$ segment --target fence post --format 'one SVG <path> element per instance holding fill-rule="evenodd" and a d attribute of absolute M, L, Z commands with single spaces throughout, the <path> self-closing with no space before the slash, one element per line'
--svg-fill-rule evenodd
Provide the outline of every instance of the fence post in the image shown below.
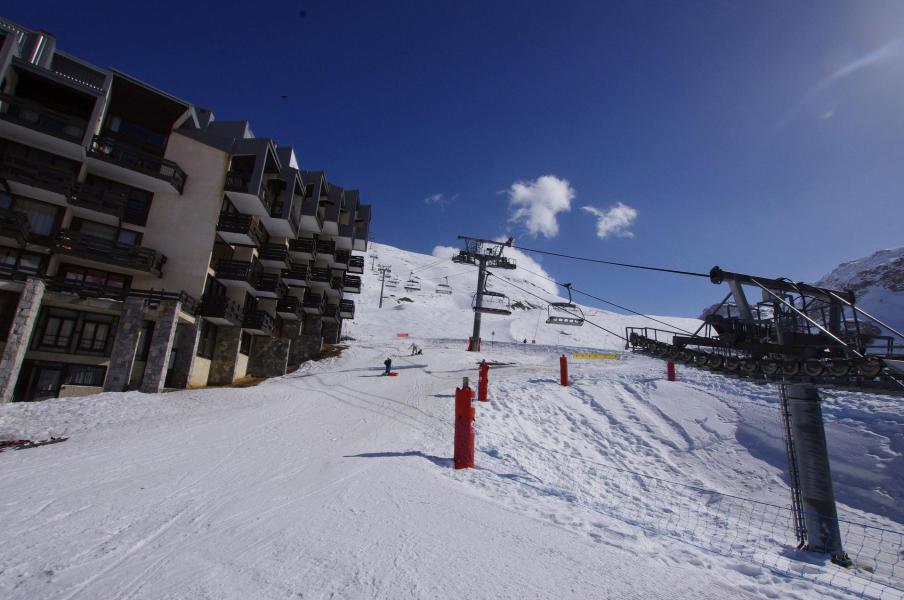
<path fill-rule="evenodd" d="M 488 375 L 489 367 L 484 359 L 480 366 L 478 388 L 478 394 L 477 399 L 484 402 L 488 401 Z"/>
<path fill-rule="evenodd" d="M 560 358 L 560 370 L 561 386 L 568 386 L 568 370 L 567 359 L 564 353 Z"/>
<path fill-rule="evenodd" d="M 676 381 L 675 365 L 673 361 L 667 361 L 667 379 L 672 382 Z"/>
<path fill-rule="evenodd" d="M 470 404 L 474 393 L 468 386 L 468 381 L 465 377 L 462 388 L 456 388 L 455 401 L 454 461 L 454 469 L 474 468 L 474 452 L 475 436 L 473 424 L 476 414 L 476 409 Z"/>

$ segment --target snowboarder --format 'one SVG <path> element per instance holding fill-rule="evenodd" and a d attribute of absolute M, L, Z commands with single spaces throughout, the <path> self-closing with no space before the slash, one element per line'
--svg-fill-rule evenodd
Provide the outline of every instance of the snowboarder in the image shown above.
<path fill-rule="evenodd" d="M 383 375 L 388 376 L 390 376 L 392 363 L 391 358 L 387 358 L 383 363 L 385 367 L 385 371 Z"/>

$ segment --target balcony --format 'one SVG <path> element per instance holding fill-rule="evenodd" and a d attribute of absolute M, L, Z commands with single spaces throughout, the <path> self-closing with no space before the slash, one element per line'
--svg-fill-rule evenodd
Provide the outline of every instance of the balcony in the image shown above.
<path fill-rule="evenodd" d="M 254 283 L 254 290 L 253 295 L 263 298 L 282 298 L 289 291 L 286 283 L 282 281 L 280 275 L 267 273 L 259 273 L 257 279 Z"/>
<path fill-rule="evenodd" d="M 303 261 L 312 260 L 317 256 L 315 240 L 306 238 L 298 238 L 289 241 L 289 249 L 292 260 Z"/>
<path fill-rule="evenodd" d="M 263 266 L 271 268 L 286 269 L 291 266 L 289 258 L 289 247 L 285 244 L 269 244 L 260 248 L 259 259 Z"/>
<path fill-rule="evenodd" d="M 305 294 L 303 298 L 302 306 L 305 313 L 322 315 L 326 305 L 326 295 L 308 290 Z"/>
<path fill-rule="evenodd" d="M 120 301 L 124 301 L 130 294 L 130 290 L 122 287 L 117 287 L 101 285 L 96 284 L 79 279 L 72 279 L 61 277 L 57 277 L 47 282 L 46 287 L 47 291 L 51 291 L 66 294 L 77 296 L 82 299 L 91 298 L 99 298 Z"/>
<path fill-rule="evenodd" d="M 219 259 L 215 264 L 215 268 L 216 278 L 224 285 L 228 287 L 237 287 L 243 289 L 248 292 L 254 293 L 260 270 L 260 265 L 254 261 L 243 261 L 224 259 Z"/>
<path fill-rule="evenodd" d="M 348 269 L 348 265 L 351 255 L 349 250 L 337 249 L 334 254 L 332 260 L 329 261 L 331 268 L 343 270 L 344 271 Z"/>
<path fill-rule="evenodd" d="M 319 289 L 322 290 L 329 288 L 331 284 L 332 276 L 329 268 L 317 267 L 312 267 L 310 270 L 310 285 Z"/>
<path fill-rule="evenodd" d="M 269 221 L 272 218 L 282 218 L 283 207 L 281 203 L 277 206 L 279 193 L 272 188 L 267 180 L 256 180 L 251 172 L 235 169 L 229 171 L 226 176 L 224 190 L 235 207 L 241 212 L 258 216 Z M 286 237 L 295 235 L 296 231 L 282 232 L 273 231 L 274 235 L 282 235 Z"/>
<path fill-rule="evenodd" d="M 305 197 L 302 203 L 300 226 L 301 230 L 311 233 L 321 233 L 323 226 L 323 221 L 319 214 L 318 208 L 319 204 L 318 200 L 312 197 Z"/>
<path fill-rule="evenodd" d="M 0 93 L 0 135 L 74 159 L 81 159 L 81 147 L 86 132 L 87 122 L 83 119 L 49 109 L 36 102 Z"/>
<path fill-rule="evenodd" d="M 48 191 L 64 197 L 68 196 L 75 181 L 73 172 L 39 162 L 31 161 L 19 156 L 12 155 L 7 152 L 0 160 L 0 179 L 6 179 L 15 184 Z M 34 196 L 28 189 L 20 190 L 13 187 L 12 191 L 23 195 Z"/>
<path fill-rule="evenodd" d="M 339 316 L 344 319 L 354 319 L 355 313 L 355 303 L 350 300 L 341 300 L 339 304 Z"/>
<path fill-rule="evenodd" d="M 348 264 L 348 273 L 353 274 L 363 274 L 365 267 L 365 258 L 362 256 L 350 256 Z"/>
<path fill-rule="evenodd" d="M 282 271 L 282 279 L 289 287 L 305 287 L 308 285 L 309 269 L 307 265 L 292 265 L 291 267 Z"/>
<path fill-rule="evenodd" d="M 105 223 L 116 225 L 121 221 L 143 225 L 147 219 L 144 211 L 136 211 L 130 210 L 130 194 L 125 191 L 90 183 L 78 183 L 73 186 L 69 199 L 69 203 L 73 208 L 73 213 L 77 216 Z"/>
<path fill-rule="evenodd" d="M 275 319 L 269 314 L 262 310 L 247 311 L 243 318 L 242 325 L 243 329 L 249 334 L 256 335 L 268 336 L 272 335 L 275 329 Z"/>
<path fill-rule="evenodd" d="M 362 281 L 361 277 L 347 274 L 343 276 L 343 289 L 345 293 L 360 294 L 361 290 L 361 285 Z"/>
<path fill-rule="evenodd" d="M 276 309 L 277 313 L 282 319 L 289 320 L 300 320 L 303 309 L 302 305 L 303 303 L 303 299 L 296 296 L 285 296 L 278 301 Z"/>
<path fill-rule="evenodd" d="M 239 246 L 263 247 L 266 242 L 267 235 L 260 221 L 259 217 L 255 216 L 237 213 L 221 213 L 217 226 L 217 231 L 220 238 L 227 243 Z"/>
<path fill-rule="evenodd" d="M 209 321 L 217 325 L 234 326 L 238 326 L 242 324 L 243 320 L 242 308 L 239 303 L 227 296 L 223 295 L 213 295 L 205 294 L 202 298 L 199 309 L 199 315 L 205 318 Z"/>
<path fill-rule="evenodd" d="M 6 208 L 0 208 L 0 238 L 12 241 L 16 245 L 24 247 L 29 238 L 30 230 L 30 225 L 28 219 L 25 214 Z"/>
<path fill-rule="evenodd" d="M 316 240 L 316 251 L 318 255 L 327 255 L 332 256 L 336 250 L 336 246 L 334 240 Z"/>
<path fill-rule="evenodd" d="M 174 162 L 138 149 L 109 135 L 103 136 L 95 135 L 92 141 L 87 159 L 92 171 L 104 177 L 123 182 L 136 187 L 156 192 L 175 192 L 182 193 L 187 177 L 186 173 Z"/>
<path fill-rule="evenodd" d="M 333 321 L 338 321 L 340 318 L 340 308 L 338 303 L 327 303 L 324 309 L 322 316 L 324 320 Z"/>
<path fill-rule="evenodd" d="M 67 262 L 88 266 L 115 267 L 124 272 L 139 275 L 151 274 L 159 277 L 166 259 L 164 255 L 153 249 L 119 242 L 64 229 L 59 232 L 53 251 L 66 257 Z"/>

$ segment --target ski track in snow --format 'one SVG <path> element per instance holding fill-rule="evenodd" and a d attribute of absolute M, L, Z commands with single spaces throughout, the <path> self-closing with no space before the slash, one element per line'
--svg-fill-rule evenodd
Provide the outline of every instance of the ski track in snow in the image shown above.
<path fill-rule="evenodd" d="M 303 365 L 297 372 L 252 387 L 191 390 L 166 394 L 110 394 L 0 407 L 0 435 L 33 439 L 68 434 L 66 443 L 0 454 L 0 597 L 12 599 L 313 598 L 782 598 L 847 598 L 860 579 L 831 565 L 803 563 L 787 546 L 787 524 L 745 514 L 745 530 L 736 529 L 734 501 L 696 490 L 702 488 L 782 506 L 789 505 L 775 388 L 680 367 L 678 383 L 665 382 L 663 362 L 623 353 L 620 360 L 570 361 L 571 387 L 558 386 L 558 355 L 573 348 L 620 349 L 619 339 L 587 326 L 567 333 L 544 324 L 536 309 L 484 320 L 484 330 L 496 333 L 478 354 L 463 351 L 471 317 L 465 285 L 473 285 L 473 271 L 451 280 L 456 293 L 437 297 L 431 288 L 463 267 L 449 263 L 420 273 L 424 290 L 411 294 L 400 289 L 378 311 L 379 282 L 368 276 L 348 333 L 357 340 L 338 357 Z M 904 413 L 897 398 L 833 391 L 824 404 L 840 511 L 843 517 L 901 531 Z M 477 470 L 451 470 L 454 389 L 466 375 L 476 385 L 478 359 L 515 364 L 491 368 L 490 403 L 477 403 Z M 373 245 L 399 277 L 436 259 Z M 599 323 L 617 332 L 644 319 L 587 309 Z M 866 597 L 902 598 L 900 590 L 873 586 Z M 398 378 L 379 378 L 385 356 L 392 356 Z M 793 566 L 804 578 L 781 575 L 767 565 Z M 425 349 L 422 356 L 407 356 L 412 341 Z M 697 327 L 694 319 L 674 319 L 681 328 Z M 497 278 L 493 286 L 520 299 Z M 404 294 L 415 302 L 397 303 Z"/>

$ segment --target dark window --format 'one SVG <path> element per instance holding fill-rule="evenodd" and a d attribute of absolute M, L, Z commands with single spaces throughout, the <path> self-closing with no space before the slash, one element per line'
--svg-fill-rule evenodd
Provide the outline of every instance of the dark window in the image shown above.
<path fill-rule="evenodd" d="M 139 336 L 137 346 L 136 360 L 139 361 L 146 362 L 148 357 L 155 323 L 153 321 L 145 320 L 139 332 Z"/>
<path fill-rule="evenodd" d="M 60 351 L 68 350 L 76 325 L 76 317 L 60 314 L 57 315 L 49 314 L 46 318 L 40 337 L 38 339 L 38 346 L 42 349 L 46 349 Z"/>
<path fill-rule="evenodd" d="M 6 291 L 0 291 L 0 341 L 6 340 L 12 325 L 20 297 L 17 293 Z"/>
<path fill-rule="evenodd" d="M 217 331 L 217 327 L 208 321 L 202 319 L 200 329 L 199 340 L 197 352 L 197 356 L 209 359 L 212 359 L 214 353 Z"/>
<path fill-rule="evenodd" d="M 105 353 L 111 333 L 112 319 L 108 320 L 103 320 L 92 315 L 83 322 L 81 334 L 79 339 L 78 350 L 88 353 Z"/>
<path fill-rule="evenodd" d="M 104 367 L 84 365 L 68 365 L 66 369 L 65 384 L 76 385 L 102 387 L 104 381 L 106 369 Z"/>
<path fill-rule="evenodd" d="M 5 247 L 0 247 L 0 265 L 19 271 L 38 274 L 43 272 L 44 258 L 42 255 L 23 251 L 17 249 Z"/>
<path fill-rule="evenodd" d="M 239 351 L 241 354 L 248 355 L 250 354 L 252 341 L 252 336 L 248 333 L 242 331 L 241 336 Z"/>
<path fill-rule="evenodd" d="M 61 272 L 62 276 L 68 281 L 80 282 L 92 286 L 106 287 L 120 289 L 126 289 L 129 287 L 131 278 L 124 275 L 69 265 L 63 265 Z"/>
<path fill-rule="evenodd" d="M 56 234 L 62 214 L 63 208 L 35 200 L 16 196 L 12 200 L 11 208 L 16 211 L 25 214 L 29 222 L 30 228 L 30 235 L 48 238 Z"/>
<path fill-rule="evenodd" d="M 141 240 L 141 234 L 135 231 L 119 228 L 113 226 L 77 218 L 72 221 L 71 229 L 81 232 L 82 234 L 109 241 L 116 241 L 130 245 L 139 245 Z"/>

